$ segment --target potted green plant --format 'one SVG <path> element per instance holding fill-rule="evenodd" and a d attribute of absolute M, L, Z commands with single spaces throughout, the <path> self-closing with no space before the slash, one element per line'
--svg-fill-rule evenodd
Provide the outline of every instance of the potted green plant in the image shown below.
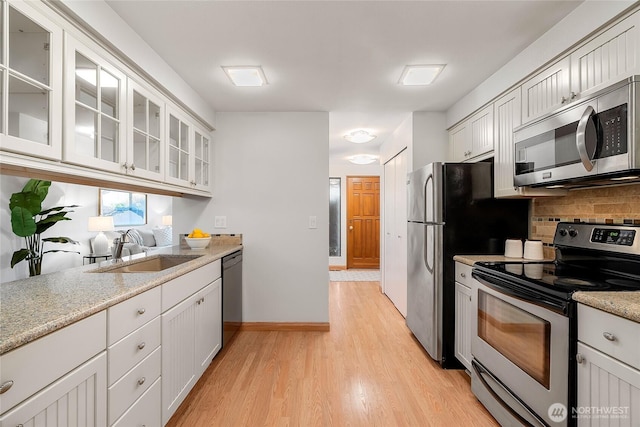
<path fill-rule="evenodd" d="M 41 270 L 43 255 L 50 252 L 69 252 L 80 253 L 76 251 L 60 250 L 50 250 L 44 251 L 44 242 L 77 244 L 79 243 L 67 237 L 52 237 L 42 238 L 41 234 L 60 221 L 71 220 L 66 214 L 74 211 L 68 209 L 78 207 L 78 205 L 60 206 L 42 210 L 42 203 L 48 194 L 51 181 L 30 179 L 20 192 L 11 195 L 9 207 L 11 214 L 11 220 L 12 230 L 14 234 L 25 239 L 26 247 L 14 252 L 11 261 L 11 268 L 25 259 L 29 265 L 29 276 L 41 275 Z"/>

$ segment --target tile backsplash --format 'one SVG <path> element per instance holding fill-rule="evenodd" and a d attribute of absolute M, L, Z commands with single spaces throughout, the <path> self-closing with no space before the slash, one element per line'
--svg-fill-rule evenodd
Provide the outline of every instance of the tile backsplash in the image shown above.
<path fill-rule="evenodd" d="M 640 224 L 640 184 L 575 190 L 570 191 L 566 196 L 542 198 L 533 199 L 531 209 L 531 239 L 542 240 L 544 245 L 545 257 L 553 258 L 555 254 L 552 245 L 557 224 L 562 221 L 577 222 L 581 221 L 611 224 Z"/>

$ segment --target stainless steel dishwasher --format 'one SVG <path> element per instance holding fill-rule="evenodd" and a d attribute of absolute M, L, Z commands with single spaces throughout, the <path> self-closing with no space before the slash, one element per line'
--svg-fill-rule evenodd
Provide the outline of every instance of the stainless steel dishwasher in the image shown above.
<path fill-rule="evenodd" d="M 242 249 L 222 258 L 222 278 L 223 282 L 222 291 L 222 307 L 223 329 L 223 349 L 239 329 L 242 322 Z"/>

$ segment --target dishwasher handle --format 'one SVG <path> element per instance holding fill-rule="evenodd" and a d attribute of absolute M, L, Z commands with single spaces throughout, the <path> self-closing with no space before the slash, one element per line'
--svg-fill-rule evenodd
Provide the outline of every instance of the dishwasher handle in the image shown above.
<path fill-rule="evenodd" d="M 242 251 L 238 251 L 230 255 L 223 257 L 222 261 L 222 265 L 223 269 L 227 269 L 232 267 L 237 264 L 242 262 Z"/>

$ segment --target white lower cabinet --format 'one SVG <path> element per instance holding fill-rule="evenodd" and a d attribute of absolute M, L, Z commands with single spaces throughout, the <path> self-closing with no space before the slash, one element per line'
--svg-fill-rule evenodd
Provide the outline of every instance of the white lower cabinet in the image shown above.
<path fill-rule="evenodd" d="M 472 288 L 468 286 L 471 282 L 471 267 L 456 261 L 455 266 L 456 277 L 455 288 L 455 333 L 454 350 L 457 359 L 470 371 L 472 358 L 471 351 L 471 344 L 473 329 L 473 321 L 474 317 L 473 306 L 473 293 Z"/>
<path fill-rule="evenodd" d="M 629 427 L 640 426 L 640 346 L 637 341 L 640 336 L 640 324 L 590 307 L 579 304 L 578 309 L 577 388 L 577 419 L 579 427 L 594 426 L 612 426 Z"/>
<path fill-rule="evenodd" d="M 158 409 L 161 399 L 161 380 L 159 377 L 144 393 L 122 416 L 113 426 L 116 427 L 134 427 L 143 426 L 150 427 L 162 425 L 161 420 L 161 415 Z"/>
<path fill-rule="evenodd" d="M 0 427 L 32 426 L 47 427 L 71 427 L 75 426 L 98 427 L 106 426 L 106 351 L 98 355 L 37 393 L 5 414 L 0 419 Z"/>
<path fill-rule="evenodd" d="M 221 291 L 222 281 L 218 263 L 215 267 L 217 271 L 217 280 L 188 297 L 162 314 L 162 424 L 166 424 L 193 387 L 213 358 L 221 348 L 222 319 L 221 304 Z M 162 286 L 172 287 L 171 282 Z"/>
<path fill-rule="evenodd" d="M 222 346 L 222 284 L 222 280 L 218 279 L 198 293 L 197 307 L 195 314 L 195 352 L 197 376 L 202 375 Z"/>
<path fill-rule="evenodd" d="M 161 354 L 161 321 L 159 316 L 161 309 L 161 287 L 156 287 L 111 307 L 107 310 L 108 314 L 108 332 L 107 336 L 108 350 L 108 425 L 124 425 L 120 419 L 128 412 L 130 407 L 137 405 L 137 402 L 153 383 L 160 378 Z M 160 398 L 155 403 L 155 409 L 150 410 L 144 415 L 152 419 L 160 418 Z"/>

